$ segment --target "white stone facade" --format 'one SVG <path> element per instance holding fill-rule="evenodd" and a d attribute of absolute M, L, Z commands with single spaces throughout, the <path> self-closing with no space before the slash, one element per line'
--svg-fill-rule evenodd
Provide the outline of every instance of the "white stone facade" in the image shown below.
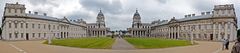
<path fill-rule="evenodd" d="M 1 36 L 3 40 L 35 40 L 46 39 L 50 37 L 55 38 L 73 38 L 86 37 L 87 33 L 86 32 L 87 28 L 86 26 L 86 22 L 81 19 L 77 21 L 70 21 L 66 18 L 60 19 L 52 17 L 47 16 L 47 15 L 45 12 L 43 15 L 39 15 L 38 12 L 34 12 L 34 14 L 32 14 L 29 10 L 29 13 L 25 13 L 25 9 L 26 9 L 24 5 L 16 3 L 17 4 L 9 4 L 7 3 L 5 7 L 5 8 L 2 25 L 2 34 Z"/>
<path fill-rule="evenodd" d="M 110 29 L 111 28 L 107 28 L 105 23 L 105 19 L 104 15 L 101 10 L 100 11 L 97 16 L 97 20 L 96 23 L 88 23 L 87 26 L 87 32 L 88 34 L 87 35 L 91 37 L 106 37 L 107 34 L 108 36 Z"/>
<path fill-rule="evenodd" d="M 148 23 L 142 23 L 141 21 L 141 17 L 139 13 L 138 14 L 138 10 L 137 9 L 133 17 L 132 27 L 131 28 L 127 28 L 128 32 L 129 35 L 133 37 L 150 37 L 150 25 L 152 24 Z"/>
<path fill-rule="evenodd" d="M 170 21 L 165 20 L 159 21 L 161 20 L 154 21 L 152 22 L 151 31 L 151 35 L 155 37 L 159 37 L 175 39 L 190 39 L 190 38 L 192 35 L 195 40 L 204 40 L 219 41 L 223 39 L 228 39 L 231 41 L 235 40 L 237 37 L 237 26 L 236 15 L 234 9 L 233 4 L 229 4 L 225 5 L 216 5 L 213 10 L 212 12 L 202 12 L 201 15 L 195 16 L 195 14 L 185 15 L 185 18 L 179 19 L 172 18 Z"/>

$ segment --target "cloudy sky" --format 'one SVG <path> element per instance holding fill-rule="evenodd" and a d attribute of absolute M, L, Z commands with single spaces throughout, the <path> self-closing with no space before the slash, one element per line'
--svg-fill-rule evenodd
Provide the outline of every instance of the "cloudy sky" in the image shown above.
<path fill-rule="evenodd" d="M 25 4 L 26 8 L 26 12 L 31 11 L 43 13 L 47 13 L 50 17 L 51 16 L 59 18 L 63 18 L 65 16 L 70 19 L 83 19 L 89 23 L 93 23 L 96 22 L 96 16 L 100 9 L 102 10 L 105 16 L 107 27 L 110 27 L 112 31 L 113 30 L 127 30 L 125 29 L 131 26 L 131 25 L 133 14 L 134 14 L 136 9 L 138 9 L 140 14 L 142 18 L 142 22 L 150 23 L 152 21 L 160 19 L 161 20 L 168 20 L 172 18 L 172 17 L 176 17 L 178 19 L 183 18 L 185 14 L 192 14 L 194 13 L 198 15 L 202 12 L 211 11 L 212 11 L 214 5 L 229 4 L 234 4 L 238 19 L 240 18 L 240 0 L 1 0 L 0 5 L 0 17 L 2 17 L 3 12 L 5 4 L 6 3 L 14 3 L 18 2 L 21 4 Z M 240 25 L 238 22 L 238 26 Z"/>

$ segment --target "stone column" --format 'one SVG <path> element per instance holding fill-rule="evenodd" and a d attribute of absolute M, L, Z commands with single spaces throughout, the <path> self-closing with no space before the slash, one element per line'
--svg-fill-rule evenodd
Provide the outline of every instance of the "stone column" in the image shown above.
<path fill-rule="evenodd" d="M 235 38 L 233 37 L 237 37 L 235 36 L 233 31 L 234 31 L 233 27 L 234 27 L 232 23 L 230 23 L 230 30 L 229 28 L 230 32 L 230 40 L 234 40 Z"/>
<path fill-rule="evenodd" d="M 215 24 L 214 22 L 212 27 L 214 28 L 212 28 L 213 32 L 213 37 L 216 41 L 217 40 L 219 39 L 215 37 L 218 35 L 216 35 Z"/>
<path fill-rule="evenodd" d="M 222 23 L 224 24 L 224 28 L 225 38 L 229 39 L 228 38 L 228 36 L 229 32 L 228 34 L 227 30 L 228 32 L 227 27 L 228 29 L 227 24 L 226 22 Z"/>
<path fill-rule="evenodd" d="M 171 37 L 170 37 L 172 40 L 173 36 L 173 27 L 171 27 Z"/>
<path fill-rule="evenodd" d="M 177 32 L 178 30 L 177 35 L 177 40 L 179 38 L 180 34 L 180 26 L 178 26 L 178 28 Z"/>
<path fill-rule="evenodd" d="M 222 40 L 222 36 L 221 38 L 222 34 L 221 36 L 220 32 L 221 34 L 220 23 L 216 24 L 218 25 L 218 28 L 217 28 L 219 40 Z"/>

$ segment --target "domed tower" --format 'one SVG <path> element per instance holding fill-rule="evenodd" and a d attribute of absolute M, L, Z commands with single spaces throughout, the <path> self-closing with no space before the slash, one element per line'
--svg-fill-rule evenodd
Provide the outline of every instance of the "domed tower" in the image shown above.
<path fill-rule="evenodd" d="M 141 24 L 141 17 L 139 13 L 138 14 L 138 10 L 137 9 L 133 17 L 132 27 L 136 27 L 139 28 Z"/>
<path fill-rule="evenodd" d="M 133 24 L 140 23 L 141 23 L 141 18 L 139 12 L 138 14 L 138 10 L 137 9 L 133 17 Z"/>
<path fill-rule="evenodd" d="M 100 11 L 97 16 L 97 21 L 96 21 L 99 28 L 105 27 L 105 19 L 104 15 L 101 10 Z"/>

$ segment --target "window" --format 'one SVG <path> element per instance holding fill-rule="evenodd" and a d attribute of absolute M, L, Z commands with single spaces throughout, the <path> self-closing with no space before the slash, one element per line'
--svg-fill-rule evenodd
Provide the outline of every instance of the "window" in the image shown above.
<path fill-rule="evenodd" d="M 21 38 L 23 38 L 23 33 L 21 33 Z"/>
<path fill-rule="evenodd" d="M 46 33 L 44 33 L 44 37 L 46 37 Z"/>
<path fill-rule="evenodd" d="M 211 26 L 211 29 L 213 29 L 213 23 Z"/>
<path fill-rule="evenodd" d="M 55 25 L 53 25 L 53 29 L 55 29 Z"/>
<path fill-rule="evenodd" d="M 9 28 L 11 28 L 11 23 L 9 23 Z"/>
<path fill-rule="evenodd" d="M 198 37 L 201 38 L 201 34 L 198 34 Z"/>
<path fill-rule="evenodd" d="M 204 38 L 207 38 L 207 34 L 204 34 Z"/>
<path fill-rule="evenodd" d="M 38 24 L 38 29 L 40 29 L 40 24 Z"/>
<path fill-rule="evenodd" d="M 230 34 L 227 35 L 228 39 L 230 39 Z"/>
<path fill-rule="evenodd" d="M 228 29 L 230 29 L 230 25 L 231 26 L 229 22 L 228 24 Z"/>
<path fill-rule="evenodd" d="M 26 28 L 28 28 L 28 23 L 26 23 Z"/>
<path fill-rule="evenodd" d="M 17 28 L 17 23 L 15 23 L 15 28 Z"/>
<path fill-rule="evenodd" d="M 49 31 L 51 28 L 50 29 L 51 25 L 48 25 Z"/>
<path fill-rule="evenodd" d="M 15 33 L 15 38 L 18 38 L 18 33 Z"/>
<path fill-rule="evenodd" d="M 221 28 L 224 29 L 224 24 L 220 24 L 222 25 Z"/>
<path fill-rule="evenodd" d="M 223 35 L 222 33 L 221 38 L 224 39 L 224 34 Z"/>
<path fill-rule="evenodd" d="M 35 37 L 35 33 L 32 33 L 32 37 Z"/>
<path fill-rule="evenodd" d="M 34 24 L 32 24 L 32 28 L 34 28 Z"/>
<path fill-rule="evenodd" d="M 23 23 L 22 24 L 21 22 L 20 27 L 23 28 Z"/>
<path fill-rule="evenodd" d="M 209 29 L 208 28 L 207 26 L 209 25 L 205 25 L 205 29 Z"/>
<path fill-rule="evenodd" d="M 57 30 L 59 30 L 59 26 L 57 26 Z"/>
<path fill-rule="evenodd" d="M 226 13 L 224 12 L 226 11 L 222 11 L 222 14 Z"/>
<path fill-rule="evenodd" d="M 38 33 L 38 37 L 40 37 L 40 35 L 42 34 Z"/>
<path fill-rule="evenodd" d="M 23 10 L 21 10 L 21 13 L 23 13 Z"/>
<path fill-rule="evenodd" d="M 11 13 L 11 9 L 9 9 L 8 12 Z"/>
<path fill-rule="evenodd" d="M 44 25 L 44 30 L 45 28 L 45 23 Z"/>
<path fill-rule="evenodd" d="M 218 34 L 216 34 L 216 39 L 218 39 Z"/>
<path fill-rule="evenodd" d="M 198 29 L 201 29 L 201 25 L 197 26 L 200 28 Z"/>
<path fill-rule="evenodd" d="M 15 9 L 15 13 L 17 13 L 17 9 Z"/>
<path fill-rule="evenodd" d="M 9 38 L 12 38 L 12 33 L 9 33 Z"/>

